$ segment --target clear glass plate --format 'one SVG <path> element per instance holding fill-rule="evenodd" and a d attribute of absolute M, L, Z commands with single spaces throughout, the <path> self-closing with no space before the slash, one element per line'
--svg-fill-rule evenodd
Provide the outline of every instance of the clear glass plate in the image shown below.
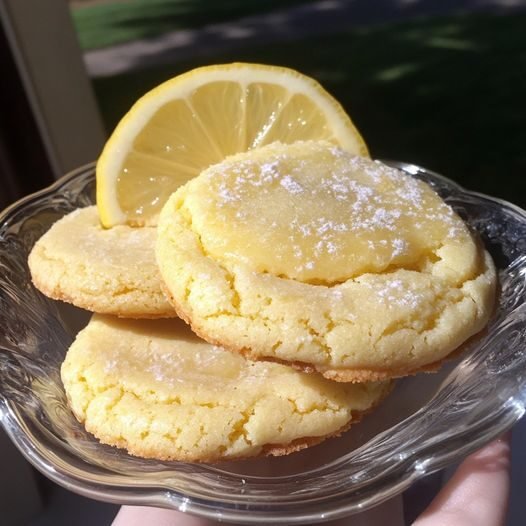
<path fill-rule="evenodd" d="M 149 505 L 177 509 L 220 520 L 250 524 L 300 524 L 328 520 L 362 511 L 398 494 L 422 476 L 456 462 L 511 427 L 523 415 L 526 398 L 526 212 L 503 201 L 467 191 L 443 177 L 413 165 L 390 163 L 410 174 L 428 181 L 465 219 L 481 237 L 498 266 L 501 286 L 497 310 L 486 332 L 470 342 L 462 358 L 449 363 L 436 374 L 422 374 L 399 381 L 392 395 L 373 413 L 341 437 L 287 457 L 211 465 L 159 462 L 131 457 L 121 450 L 101 445 L 83 429 L 68 410 L 58 370 L 67 348 L 80 328 L 87 322 L 88 314 L 70 306 L 44 298 L 31 284 L 26 261 L 33 243 L 56 220 L 74 208 L 94 203 L 94 169 L 92 165 L 75 170 L 51 187 L 26 198 L 7 209 L 0 217 L 0 419 L 8 435 L 29 461 L 49 478 L 73 491 L 92 498 L 123 504 Z"/>

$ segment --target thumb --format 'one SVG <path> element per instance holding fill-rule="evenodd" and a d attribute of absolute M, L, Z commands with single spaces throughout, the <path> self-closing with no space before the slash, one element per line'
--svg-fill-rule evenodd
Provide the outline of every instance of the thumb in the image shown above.
<path fill-rule="evenodd" d="M 474 453 L 465 459 L 450 480 L 428 507 L 415 522 L 413 526 L 442 526 L 446 524 L 450 526 L 503 526 L 505 522 L 509 495 L 510 444 L 509 433 L 504 437 L 496 440 L 479 451 Z"/>
<path fill-rule="evenodd" d="M 122 506 L 119 512 L 113 521 L 112 526 L 201 526 L 213 526 L 217 524 L 216 522 L 186 514 L 178 511 L 156 508 L 137 506 Z"/>

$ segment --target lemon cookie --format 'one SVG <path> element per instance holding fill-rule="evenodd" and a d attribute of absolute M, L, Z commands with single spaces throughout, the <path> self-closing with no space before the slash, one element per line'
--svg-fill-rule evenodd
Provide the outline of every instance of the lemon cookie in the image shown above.
<path fill-rule="evenodd" d="M 127 449 L 133 455 L 167 460 L 206 461 L 267 455 L 282 455 L 316 444 L 328 436 L 339 434 L 385 395 L 389 387 L 388 383 L 354 384 L 337 384 L 317 375 L 309 375 L 279 364 L 250 361 L 200 340 L 181 320 L 126 320 L 95 314 L 87 327 L 79 333 L 67 354 L 61 373 L 68 399 L 73 412 L 89 431 L 104 443 Z"/>
<path fill-rule="evenodd" d="M 101 227 L 96 207 L 92 206 L 74 211 L 57 221 L 36 243 L 29 256 L 29 265 L 34 285 L 48 297 L 65 301 L 90 311 L 114 314 L 125 317 L 172 317 L 176 314 L 161 290 L 161 282 L 154 254 L 155 228 L 132 228 L 128 226 L 120 226 L 106 230 Z"/>
<path fill-rule="evenodd" d="M 477 243 L 463 222 L 428 185 L 376 161 L 353 156 L 325 142 L 301 142 L 290 145 L 274 144 L 251 152 L 237 155 L 211 167 L 176 192 L 162 210 L 158 226 L 157 258 L 165 285 L 177 312 L 205 339 L 253 358 L 286 362 L 340 381 L 376 380 L 436 368 L 441 361 L 487 323 L 494 301 L 496 274 L 490 257 Z"/>

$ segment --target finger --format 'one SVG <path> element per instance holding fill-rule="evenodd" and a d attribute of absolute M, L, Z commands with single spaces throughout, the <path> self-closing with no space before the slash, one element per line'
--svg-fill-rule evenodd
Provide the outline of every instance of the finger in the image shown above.
<path fill-rule="evenodd" d="M 216 526 L 217 522 L 206 519 L 193 516 L 188 514 L 173 510 L 168 510 L 160 508 L 156 508 L 136 506 L 122 506 L 111 526 L 143 526 L 147 525 L 164 526 Z"/>
<path fill-rule="evenodd" d="M 501 526 L 505 523 L 509 494 L 510 448 L 509 434 L 491 443 L 481 450 L 471 455 L 464 460 L 450 480 L 429 506 L 415 522 L 413 526 L 442 526 L 446 524 L 450 526 Z"/>

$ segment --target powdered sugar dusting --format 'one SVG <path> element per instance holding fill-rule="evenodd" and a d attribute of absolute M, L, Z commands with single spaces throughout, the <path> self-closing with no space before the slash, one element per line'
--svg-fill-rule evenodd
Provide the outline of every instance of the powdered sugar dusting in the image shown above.
<path fill-rule="evenodd" d="M 407 307 L 413 310 L 419 308 L 423 304 L 425 297 L 423 292 L 415 289 L 399 279 L 392 279 L 385 282 L 372 282 L 374 283 L 365 282 L 364 284 L 370 288 L 379 302 L 389 308 L 398 308 Z"/>
<path fill-rule="evenodd" d="M 286 189 L 286 190 L 292 194 L 298 194 L 303 192 L 304 190 L 302 186 L 295 180 L 291 177 L 287 175 L 280 180 L 280 185 Z"/>
<path fill-rule="evenodd" d="M 408 243 L 403 239 L 399 238 L 395 238 L 392 242 L 393 250 L 393 257 L 396 257 L 401 255 L 405 253 L 407 249 L 408 245 Z"/>
<path fill-rule="evenodd" d="M 198 344 L 175 340 L 170 344 L 153 340 L 149 344 L 147 352 L 141 367 L 155 382 L 169 386 L 183 383 L 204 384 L 211 388 L 216 382 L 224 386 L 225 381 L 238 378 L 242 368 L 245 367 L 245 360 L 236 355 L 226 352 L 223 348 L 204 344 Z"/>
<path fill-rule="evenodd" d="M 229 255 L 239 252 L 239 261 L 250 261 L 254 255 L 240 257 L 242 252 L 255 245 L 246 242 L 247 238 L 256 237 L 261 247 L 261 267 L 269 267 L 277 274 L 326 279 L 339 279 L 334 270 L 341 268 L 341 275 L 352 276 L 364 271 L 379 271 L 402 261 L 406 264 L 412 253 L 421 254 L 422 250 L 415 251 L 413 247 L 428 243 L 433 250 L 448 237 L 463 236 L 465 230 L 459 218 L 423 183 L 379 162 L 352 155 L 336 147 L 315 143 L 296 143 L 292 145 L 269 146 L 211 167 L 207 171 L 207 184 L 217 189 L 210 213 L 214 221 L 229 224 L 236 220 L 240 232 L 237 249 L 228 251 Z"/>
<path fill-rule="evenodd" d="M 104 367 L 104 371 L 105 373 L 109 373 L 114 371 L 118 364 L 118 360 L 117 360 L 113 358 L 107 360 Z"/>

